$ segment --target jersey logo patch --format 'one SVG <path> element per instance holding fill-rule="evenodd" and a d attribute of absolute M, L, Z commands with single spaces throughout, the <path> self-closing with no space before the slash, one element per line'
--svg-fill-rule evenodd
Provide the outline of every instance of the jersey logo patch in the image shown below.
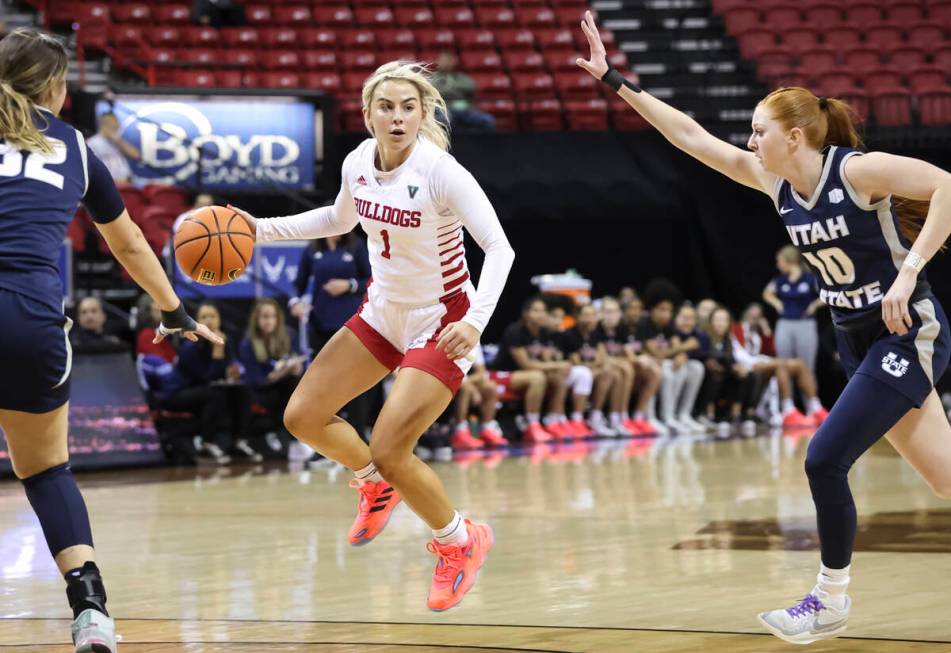
<path fill-rule="evenodd" d="M 366 186 L 367 182 L 364 176 L 361 175 L 357 180 L 356 184 Z"/>
<path fill-rule="evenodd" d="M 829 201 L 833 204 L 837 204 L 844 200 L 844 194 L 842 188 L 833 188 L 828 194 Z"/>
<path fill-rule="evenodd" d="M 408 185 L 407 187 L 409 194 L 410 198 L 413 199 L 418 191 L 418 186 Z"/>
<path fill-rule="evenodd" d="M 882 369 L 887 373 L 897 378 L 904 376 L 907 372 L 909 368 L 909 361 L 903 358 L 899 358 L 898 355 L 893 352 L 889 352 L 882 360 Z"/>
<path fill-rule="evenodd" d="M 779 208 L 779 212 L 782 216 L 794 210 L 790 208 L 788 209 L 784 207 Z"/>

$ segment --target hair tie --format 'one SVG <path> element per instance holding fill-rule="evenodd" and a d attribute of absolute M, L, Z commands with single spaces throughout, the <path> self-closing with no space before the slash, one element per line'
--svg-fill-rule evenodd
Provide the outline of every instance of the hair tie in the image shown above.
<path fill-rule="evenodd" d="M 820 110 L 826 110 L 828 107 L 828 102 L 827 98 L 823 97 L 820 97 L 818 101 Z"/>

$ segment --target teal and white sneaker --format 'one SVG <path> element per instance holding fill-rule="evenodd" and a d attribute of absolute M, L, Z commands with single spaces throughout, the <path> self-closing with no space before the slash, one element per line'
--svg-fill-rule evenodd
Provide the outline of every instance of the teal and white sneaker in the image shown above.
<path fill-rule="evenodd" d="M 75 647 L 75 653 L 117 653 L 117 638 L 115 632 L 115 624 L 113 619 L 94 609 L 86 609 L 72 622 L 72 636 Z"/>
<path fill-rule="evenodd" d="M 795 606 L 787 609 L 779 609 L 758 614 L 758 619 L 770 632 L 786 642 L 797 644 L 808 644 L 819 640 L 832 638 L 837 636 L 846 630 L 851 600 L 846 594 L 844 608 L 838 609 L 827 605 L 816 595 L 821 593 L 817 587 Z"/>

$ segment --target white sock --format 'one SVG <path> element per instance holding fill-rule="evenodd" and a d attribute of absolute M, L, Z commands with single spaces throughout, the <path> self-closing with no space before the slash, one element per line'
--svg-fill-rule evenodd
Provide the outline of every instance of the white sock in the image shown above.
<path fill-rule="evenodd" d="M 543 420 L 543 424 L 547 426 L 548 425 L 555 424 L 561 421 L 560 416 L 550 413 L 545 416 Z"/>
<path fill-rule="evenodd" d="M 468 541 L 468 536 L 466 524 L 457 511 L 454 515 L 450 522 L 444 528 L 432 530 L 434 538 L 439 544 L 460 546 L 465 545 Z"/>
<path fill-rule="evenodd" d="M 491 429 L 496 431 L 501 432 L 501 428 L 496 420 L 492 420 L 487 422 L 486 422 L 481 425 L 481 430 L 483 431 L 487 429 Z"/>
<path fill-rule="evenodd" d="M 457 423 L 456 430 L 458 431 L 463 430 L 467 430 L 469 429 L 469 425 L 468 421 L 461 421 Z"/>
<path fill-rule="evenodd" d="M 589 416 L 589 420 L 593 423 L 599 423 L 603 422 L 604 418 L 603 412 L 600 410 L 592 410 Z"/>
<path fill-rule="evenodd" d="M 540 422 L 540 413 L 526 413 L 526 418 L 529 424 L 536 424 Z"/>
<path fill-rule="evenodd" d="M 825 596 L 819 597 L 831 607 L 841 609 L 845 607 L 845 597 L 847 588 L 850 581 L 850 565 L 842 569 L 833 569 L 821 564 L 819 573 L 817 576 L 817 587 Z"/>
<path fill-rule="evenodd" d="M 622 421 L 621 412 L 611 412 L 609 416 L 611 426 L 616 426 L 621 425 Z"/>
<path fill-rule="evenodd" d="M 379 482 L 384 480 L 377 470 L 374 464 L 372 462 L 368 465 L 360 470 L 355 470 L 354 473 L 356 478 L 362 481 L 369 482 Z"/>
<path fill-rule="evenodd" d="M 811 397 L 807 402 L 807 412 L 810 414 L 822 409 L 823 407 L 818 397 Z"/>
<path fill-rule="evenodd" d="M 786 415 L 792 412 L 796 409 L 795 405 L 792 399 L 790 398 L 788 399 L 783 399 L 781 405 L 782 414 Z"/>
<path fill-rule="evenodd" d="M 639 420 L 645 420 L 645 413 L 642 411 L 636 411 L 634 415 L 634 419 Z"/>
<path fill-rule="evenodd" d="M 574 421 L 583 421 L 583 415 L 582 413 L 578 411 L 574 411 L 571 415 L 571 420 Z"/>
<path fill-rule="evenodd" d="M 630 414 L 628 411 L 623 411 L 620 413 L 621 419 L 622 421 L 626 421 L 631 419 Z"/>

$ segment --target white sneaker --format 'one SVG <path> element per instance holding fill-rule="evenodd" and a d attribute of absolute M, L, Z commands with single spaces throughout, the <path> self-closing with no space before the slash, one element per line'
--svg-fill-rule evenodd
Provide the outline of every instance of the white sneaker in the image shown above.
<path fill-rule="evenodd" d="M 616 432 L 617 437 L 629 438 L 633 437 L 633 433 L 622 424 L 620 423 L 616 423 L 609 426 Z"/>
<path fill-rule="evenodd" d="M 655 418 L 648 419 L 648 423 L 654 431 L 658 437 L 662 437 L 670 435 L 670 430 L 664 423 L 659 420 Z"/>
<path fill-rule="evenodd" d="M 315 451 L 308 445 L 298 440 L 294 439 L 288 445 L 287 459 L 291 462 L 300 462 L 309 460 L 314 455 Z"/>
<path fill-rule="evenodd" d="M 759 614 L 758 619 L 767 629 L 782 640 L 795 644 L 808 644 L 819 640 L 832 638 L 837 636 L 846 630 L 851 602 L 849 595 L 844 595 L 845 601 L 844 608 L 838 609 L 825 605 L 818 595 L 827 595 L 816 587 L 793 608 L 779 609 Z"/>
<path fill-rule="evenodd" d="M 265 434 L 264 438 L 265 442 L 270 450 L 275 453 L 281 451 L 283 447 L 281 440 L 277 433 L 272 431 Z"/>
<path fill-rule="evenodd" d="M 727 421 L 721 421 L 716 424 L 716 431 L 717 437 L 724 438 L 729 438 L 731 434 L 732 426 L 731 422 Z"/>
<path fill-rule="evenodd" d="M 741 422 L 740 429 L 741 435 L 748 437 L 752 437 L 756 435 L 757 423 L 753 420 L 748 419 Z"/>
<path fill-rule="evenodd" d="M 203 442 L 198 452 L 198 457 L 199 461 L 205 461 L 220 465 L 228 465 L 231 461 L 231 457 L 225 454 L 223 450 L 215 443 Z"/>
<path fill-rule="evenodd" d="M 607 421 L 603 416 L 599 419 L 595 418 L 589 418 L 587 422 L 590 429 L 599 437 L 617 437 L 619 434 L 617 430 L 609 425 Z"/>
<path fill-rule="evenodd" d="M 703 426 L 705 429 L 712 430 L 716 429 L 718 425 L 714 420 L 705 415 L 700 415 L 696 420 L 699 424 Z"/>
<path fill-rule="evenodd" d="M 86 609 L 73 622 L 71 628 L 73 641 L 75 648 L 75 653 L 117 653 L 117 637 L 115 631 L 115 624 L 113 619 L 94 609 Z"/>
<path fill-rule="evenodd" d="M 691 432 L 704 432 L 707 428 L 701 423 L 688 414 L 683 414 L 678 417 L 678 421 L 688 427 Z"/>
<path fill-rule="evenodd" d="M 690 431 L 690 428 L 675 418 L 671 418 L 669 419 L 665 419 L 664 422 L 668 428 L 670 432 L 677 434 L 684 434 Z"/>
<path fill-rule="evenodd" d="M 238 457 L 242 457 L 253 463 L 259 463 L 263 460 L 263 456 L 258 452 L 253 449 L 247 441 L 243 439 L 240 439 L 235 442 L 233 449 L 233 453 Z"/>

